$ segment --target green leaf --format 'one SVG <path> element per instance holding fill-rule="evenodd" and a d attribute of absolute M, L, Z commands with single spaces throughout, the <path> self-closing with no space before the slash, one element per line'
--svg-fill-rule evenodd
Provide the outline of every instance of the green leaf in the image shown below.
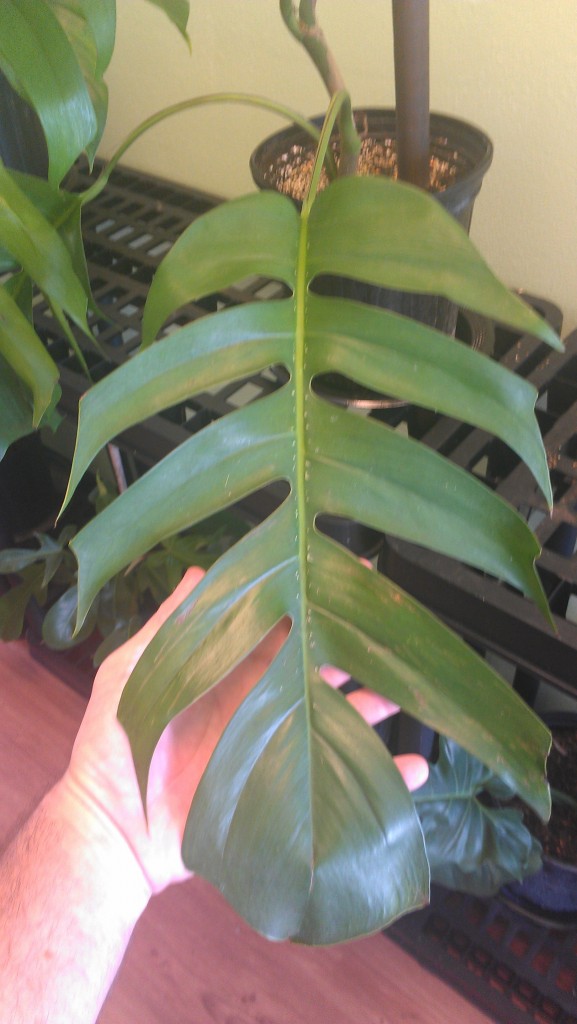
<path fill-rule="evenodd" d="M 173 246 L 170 259 L 164 259 L 157 270 L 144 310 L 142 329 L 143 344 L 148 345 L 153 340 L 168 315 L 186 303 L 233 284 L 251 274 L 267 273 L 271 277 L 294 287 L 299 238 L 298 217 L 291 202 L 273 192 L 263 192 L 215 207 L 208 216 L 196 219 Z M 222 257 L 232 233 L 237 240 L 243 239 L 244 244 L 231 247 L 224 261 Z M 192 268 L 189 261 L 202 253 L 202 262 Z"/>
<path fill-rule="evenodd" d="M 449 888 L 475 893 L 480 896 L 494 895 L 502 885 L 535 872 L 541 867 L 540 846 L 524 825 L 521 810 L 488 804 L 482 797 L 488 795 L 503 800 L 502 780 L 451 741 L 441 738 L 438 762 L 431 766 L 428 780 L 414 796 L 424 833 L 432 880 Z M 510 799 L 513 794 L 509 792 L 505 795 Z"/>
<path fill-rule="evenodd" d="M 42 417 L 53 401 L 59 377 L 58 368 L 52 359 L 28 320 L 13 300 L 6 286 L 0 286 L 0 353 L 29 389 L 33 397 L 33 426 L 37 427 Z"/>
<path fill-rule="evenodd" d="M 108 109 L 108 90 L 102 76 L 110 58 L 114 42 L 115 18 L 114 4 L 104 4 L 99 12 L 95 10 L 94 5 L 80 0 L 68 0 L 64 3 L 50 1 L 52 8 L 72 47 L 84 79 L 93 108 L 96 122 L 93 134 L 85 148 L 91 166 L 105 127 Z M 98 50 L 94 29 L 97 33 L 102 31 L 99 41 L 103 49 Z M 95 23 L 94 27 L 89 19 L 91 14 Z"/>
<path fill-rule="evenodd" d="M 222 312 L 223 320 L 204 317 L 188 325 L 171 338 L 170 345 L 155 346 L 109 376 L 109 383 L 99 382 L 82 397 L 79 410 L 80 427 L 73 465 L 64 507 L 93 458 L 106 443 L 129 426 L 190 396 L 192 378 L 197 390 L 255 373 L 272 363 L 288 362 L 294 321 L 291 303 L 279 303 L 272 307 L 266 304 L 239 306 Z"/>
<path fill-rule="evenodd" d="M 14 441 L 32 432 L 34 428 L 32 397 L 23 383 L 0 353 L 0 459 L 2 459 L 8 448 Z M 60 387 L 56 386 L 54 390 L 51 403 L 39 426 L 46 426 L 55 431 L 60 421 L 60 417 L 54 409 L 60 397 Z"/>
<path fill-rule="evenodd" d="M 287 391 L 273 395 L 265 402 L 256 403 L 216 422 L 213 429 L 211 452 L 206 449 L 204 431 L 192 436 L 126 491 L 78 533 L 70 545 L 79 560 L 79 622 L 83 619 L 96 594 L 107 580 L 159 542 L 216 512 L 224 504 L 228 505 L 289 473 L 292 459 L 291 439 L 283 431 L 289 407 Z M 265 423 L 277 424 L 276 429 L 267 437 L 264 428 Z M 132 522 L 131 538 L 127 538 L 125 527 L 127 520 Z M 103 529 L 107 529 L 107 542 L 104 543 Z M 191 515 L 193 500 L 195 512 Z"/>
<path fill-rule="evenodd" d="M 77 586 L 73 585 L 63 593 L 59 599 L 48 609 L 44 618 L 42 628 L 42 637 L 47 646 L 56 650 L 65 650 L 75 646 L 84 641 L 95 629 L 98 610 L 98 601 L 92 605 L 80 630 L 75 633 L 75 624 L 77 609 Z"/>
<path fill-rule="evenodd" d="M 49 157 L 49 179 L 55 186 L 59 183 L 83 150 L 90 144 L 97 127 L 94 109 L 74 49 L 46 0 L 5 0 L 0 6 L 0 65 L 15 89 L 35 109 L 45 134 Z"/>
<path fill-rule="evenodd" d="M 33 406 L 32 397 L 22 382 L 4 358 L 0 354 L 0 459 L 3 458 L 9 446 L 18 439 L 32 432 L 33 428 Z"/>
<path fill-rule="evenodd" d="M 163 10 L 181 33 L 188 40 L 186 30 L 190 9 L 189 0 L 149 0 L 149 2 Z"/>
<path fill-rule="evenodd" d="M 295 633 L 287 642 L 281 656 L 241 706 L 222 739 L 202 781 L 187 824 L 183 847 L 185 859 L 215 884 L 253 926 L 273 940 L 291 938 L 313 944 L 340 941 L 369 933 L 428 900 L 428 871 L 411 799 L 385 747 L 339 694 L 317 679 L 311 682 L 309 701 L 301 677 L 300 641 Z M 201 838 L 208 831 L 216 840 L 208 844 Z M 285 685 L 277 685 L 280 673 Z"/>
<path fill-rule="evenodd" d="M 82 284 L 75 271 L 69 251 L 57 232 L 18 185 L 14 176 L 0 165 L 0 244 L 9 251 L 55 307 L 61 307 L 66 313 L 85 333 L 89 333 L 86 317 L 87 299 Z"/>
<path fill-rule="evenodd" d="M 53 188 L 50 183 L 33 175 L 11 170 L 10 175 L 17 186 L 33 204 L 38 212 L 48 221 L 57 232 L 69 254 L 73 269 L 81 284 L 88 303 L 94 310 L 95 306 L 92 297 L 84 247 L 81 218 L 82 212 L 82 196 Z"/>
<path fill-rule="evenodd" d="M 119 717 L 128 734 L 143 798 L 155 745 L 172 718 L 213 688 L 283 618 L 291 619 L 291 634 L 264 678 L 242 704 L 215 752 L 191 809 L 182 852 L 188 866 L 207 875 L 265 935 L 328 943 L 377 929 L 423 901 L 429 883 L 419 819 L 390 759 L 367 726 L 321 680 L 321 667 L 334 663 L 454 740 L 485 763 L 544 817 L 551 807 L 543 769 L 550 737 L 542 724 L 482 659 L 390 581 L 371 571 L 315 528 L 322 513 L 349 517 L 468 561 L 521 589 L 547 608 L 533 565 L 539 547 L 522 518 L 475 479 L 427 448 L 314 394 L 313 377 L 331 371 L 494 431 L 528 462 L 545 493 L 550 493 L 534 415 L 532 391 L 457 343 L 385 312 L 319 297 L 309 290 L 315 275 L 329 272 L 442 295 L 559 345 L 549 328 L 494 278 L 465 236 L 433 199 L 404 186 L 360 177 L 334 183 L 300 218 L 290 201 L 274 193 L 252 196 L 218 207 L 192 224 L 158 268 L 145 310 L 145 341 L 150 343 L 176 308 L 255 273 L 281 280 L 294 292 L 289 300 L 258 303 L 204 317 L 144 351 L 95 387 L 83 398 L 71 491 L 100 446 L 139 419 L 185 398 L 277 363 L 287 368 L 289 381 L 277 391 L 205 427 L 142 477 L 79 533 L 72 546 L 79 560 L 79 622 L 104 581 L 165 539 L 274 481 L 288 481 L 290 494 L 275 512 L 219 559 L 192 595 L 162 628 L 134 670 L 120 702 Z"/>
<path fill-rule="evenodd" d="M 68 543 L 75 533 L 75 527 L 67 526 L 61 532 L 57 539 L 53 539 L 50 535 L 39 532 L 34 535 L 38 543 L 38 548 L 6 548 L 0 551 L 0 574 L 7 574 L 22 573 L 28 566 L 39 563 L 44 563 L 42 586 L 45 588 L 59 570 L 64 560 L 68 559 L 71 564 L 70 578 L 75 578 L 75 567 L 70 555 L 66 551 Z"/>
<path fill-rule="evenodd" d="M 66 32 L 72 18 L 84 24 L 84 35 L 94 43 L 96 57 L 95 64 L 95 70 L 98 75 L 104 74 L 110 62 L 114 48 L 116 25 L 116 0 L 47 0 Z M 76 32 L 67 31 L 67 35 L 73 44 L 79 39 L 78 27 Z"/>
<path fill-rule="evenodd" d="M 491 359 L 436 330 L 393 313 L 348 301 L 319 299 L 310 305 L 308 326 L 311 349 L 311 372 L 338 372 L 367 387 L 456 418 L 462 418 L 499 437 L 519 455 L 531 470 L 550 505 L 552 496 L 547 462 L 537 422 L 533 414 L 537 391 L 524 377 L 515 375 Z M 317 367 L 315 351 L 323 352 Z"/>
<path fill-rule="evenodd" d="M 23 568 L 21 582 L 17 584 L 0 597 L 0 640 L 7 642 L 20 638 L 24 629 L 24 618 L 29 601 L 33 596 L 42 604 L 45 594 L 42 584 L 43 566 L 31 565 Z"/>
<path fill-rule="evenodd" d="M 539 337 L 555 348 L 563 348 L 554 330 L 527 305 L 502 285 L 481 258 L 464 230 L 429 194 L 386 178 L 346 177 L 337 181 L 320 195 L 313 206 L 311 216 L 310 247 L 307 256 L 307 272 L 311 279 L 320 274 L 341 274 L 380 286 L 441 295 L 460 305 Z"/>

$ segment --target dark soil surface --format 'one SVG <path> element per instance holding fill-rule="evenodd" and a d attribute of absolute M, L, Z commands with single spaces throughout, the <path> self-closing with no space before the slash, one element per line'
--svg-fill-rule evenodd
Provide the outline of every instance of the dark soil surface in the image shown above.
<path fill-rule="evenodd" d="M 545 853 L 566 863 L 577 865 L 577 808 L 556 798 L 553 792 L 553 808 L 550 821 L 546 826 L 530 812 L 525 812 L 527 825 L 541 844 Z M 553 745 L 547 766 L 547 775 L 552 789 L 568 796 L 577 802 L 577 729 L 552 729 Z"/>

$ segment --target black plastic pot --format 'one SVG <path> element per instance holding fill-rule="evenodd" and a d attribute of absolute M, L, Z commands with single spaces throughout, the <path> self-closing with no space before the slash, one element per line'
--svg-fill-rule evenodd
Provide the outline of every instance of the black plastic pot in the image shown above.
<path fill-rule="evenodd" d="M 550 928 L 577 928 L 577 864 L 571 864 L 544 853 L 542 870 L 520 882 L 512 883 L 504 887 L 501 894 L 503 900 L 522 914 Z M 546 724 L 558 734 L 564 730 L 577 732 L 577 714 L 568 712 L 543 715 Z"/>
<path fill-rule="evenodd" d="M 37 434 L 32 434 L 18 440 L 12 444 L 0 462 L 0 547 L 16 546 L 26 537 L 38 530 L 43 530 L 53 526 L 62 496 L 56 493 L 46 452 Z"/>
<path fill-rule="evenodd" d="M 431 113 L 431 154 L 454 167 L 454 180 L 444 191 L 434 192 L 435 198 L 469 231 L 475 198 L 480 190 L 483 178 L 492 160 L 493 146 L 487 135 L 479 129 L 458 119 L 437 113 Z M 453 335 L 457 319 L 457 308 L 443 297 L 395 291 L 336 277 L 325 276 L 315 281 L 315 290 L 323 294 L 341 295 L 393 310 Z M 264 140 L 251 155 L 250 166 L 253 179 L 259 188 L 279 191 L 279 173 L 291 161 L 302 161 L 304 155 L 314 151 L 314 143 L 298 126 L 292 126 Z M 389 143 L 394 148 L 396 129 L 396 113 L 394 109 L 375 108 L 355 111 L 355 119 L 360 135 Z M 322 124 L 322 116 L 311 119 L 316 126 Z"/>

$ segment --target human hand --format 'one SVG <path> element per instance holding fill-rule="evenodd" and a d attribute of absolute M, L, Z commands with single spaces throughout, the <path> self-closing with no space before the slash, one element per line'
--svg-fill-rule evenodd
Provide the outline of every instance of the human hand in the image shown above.
<path fill-rule="evenodd" d="M 180 584 L 139 633 L 108 657 L 96 675 L 92 696 L 75 743 L 69 768 L 63 780 L 64 786 L 106 815 L 132 850 L 153 892 L 159 892 L 169 884 L 189 877 L 180 853 L 183 832 L 191 801 L 209 759 L 229 720 L 250 689 L 263 674 L 286 637 L 287 625 L 280 622 L 246 660 L 194 705 L 171 722 L 161 737 L 151 764 L 147 802 L 148 822 L 145 818 L 128 740 L 116 717 L 117 708 L 123 688 L 136 662 L 161 625 L 203 577 L 202 569 L 194 568 L 189 570 Z M 360 689 L 346 698 L 371 725 L 398 711 L 399 707 L 370 691 Z M 417 788 L 427 777 L 427 762 L 417 755 L 406 755 L 397 759 L 397 765 L 409 789 Z M 329 685 L 340 686 L 349 678 L 337 669 L 327 667 L 322 676 Z"/>

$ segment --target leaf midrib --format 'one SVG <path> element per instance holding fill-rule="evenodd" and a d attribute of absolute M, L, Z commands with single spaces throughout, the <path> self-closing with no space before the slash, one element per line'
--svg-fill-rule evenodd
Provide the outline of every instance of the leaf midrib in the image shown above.
<path fill-rule="evenodd" d="M 306 489 L 307 442 L 306 419 L 306 388 L 308 384 L 306 360 L 306 301 L 308 285 L 307 265 L 309 220 L 309 203 L 304 203 L 301 212 L 295 283 L 295 341 L 294 362 L 295 416 L 295 471 L 296 523 L 298 542 L 299 604 L 303 691 L 307 730 L 309 789 L 312 821 L 312 795 L 314 791 L 312 739 L 312 718 L 308 637 L 308 601 L 309 597 L 308 564 L 308 523 Z M 315 833 L 313 824 L 311 835 L 311 862 L 315 863 Z"/>

